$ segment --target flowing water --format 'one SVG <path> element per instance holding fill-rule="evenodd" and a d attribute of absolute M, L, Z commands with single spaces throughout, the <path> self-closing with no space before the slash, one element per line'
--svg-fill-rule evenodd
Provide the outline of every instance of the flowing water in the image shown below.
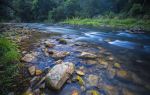
<path fill-rule="evenodd" d="M 53 49 L 53 50 L 64 51 L 68 51 L 71 53 L 69 56 L 65 57 L 63 61 L 68 62 L 72 62 L 75 64 L 76 68 L 79 68 L 83 66 L 85 68 L 86 74 L 82 77 L 84 80 L 86 84 L 86 80 L 89 74 L 93 74 L 99 77 L 101 79 L 98 83 L 98 87 L 86 87 L 85 91 L 82 91 L 79 84 L 77 82 L 71 83 L 66 83 L 62 88 L 60 91 L 56 91 L 50 90 L 49 89 L 45 90 L 45 93 L 52 93 L 49 95 L 70 95 L 70 94 L 73 90 L 77 90 L 80 94 L 85 95 L 86 91 L 92 89 L 94 89 L 98 91 L 103 95 L 126 95 L 122 93 L 127 93 L 126 89 L 132 92 L 136 95 L 150 95 L 150 73 L 150 35 L 145 33 L 141 34 L 138 34 L 130 33 L 126 30 L 108 29 L 98 29 L 82 28 L 69 26 L 53 25 L 34 23 L 23 23 L 21 24 L 16 24 L 17 27 L 23 27 L 31 29 L 36 29 L 42 32 L 51 33 L 57 33 L 61 35 L 59 35 L 47 38 L 45 39 L 47 39 L 56 44 L 56 45 Z M 92 64 L 88 63 L 89 61 L 77 57 L 80 53 L 79 51 L 93 52 L 99 56 L 109 64 L 110 64 L 110 68 L 103 68 L 99 63 L 95 64 Z M 55 64 L 55 60 L 52 58 L 45 56 L 43 52 L 42 51 L 42 47 L 37 47 L 33 50 L 40 52 L 40 54 L 35 62 L 31 63 L 37 66 L 39 68 L 43 70 L 48 67 L 53 67 Z M 115 77 L 109 77 L 113 75 L 109 72 L 111 72 L 111 69 L 115 69 L 117 71 L 121 69 L 127 71 L 130 77 L 133 74 L 137 76 L 131 79 L 130 78 L 121 78 L 116 75 L 113 76 Z M 56 39 L 58 38 L 62 38 L 66 39 L 68 43 L 66 45 L 60 44 L 59 44 Z M 119 63 L 122 67 L 119 69 L 114 68 L 113 65 L 115 63 Z M 110 56 L 114 59 L 112 60 L 108 60 Z M 133 95 L 131 94 L 125 94 L 128 95 Z"/>

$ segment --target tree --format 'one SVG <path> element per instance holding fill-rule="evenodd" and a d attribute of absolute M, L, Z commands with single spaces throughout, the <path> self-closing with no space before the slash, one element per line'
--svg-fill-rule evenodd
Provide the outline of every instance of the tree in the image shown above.
<path fill-rule="evenodd" d="M 34 0 L 32 3 L 32 9 L 34 17 L 34 20 L 37 21 L 43 21 L 47 19 L 48 17 L 48 12 L 53 9 L 56 5 L 57 4 L 53 1 L 55 0 Z"/>
<path fill-rule="evenodd" d="M 32 15 L 33 17 L 31 9 L 32 4 L 31 6 L 32 2 L 32 0 L 14 0 L 13 3 L 13 5 L 17 11 L 15 14 L 17 15 L 15 16 L 18 16 L 22 22 L 31 21 L 32 21 Z"/>

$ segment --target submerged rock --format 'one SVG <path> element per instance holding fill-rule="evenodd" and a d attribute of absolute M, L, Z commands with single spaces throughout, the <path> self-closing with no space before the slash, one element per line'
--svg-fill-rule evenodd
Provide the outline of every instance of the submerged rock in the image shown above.
<path fill-rule="evenodd" d="M 58 40 L 60 44 L 67 44 L 67 41 L 63 38 L 59 38 L 61 39 L 56 39 Z"/>
<path fill-rule="evenodd" d="M 97 55 L 87 52 L 82 52 L 79 57 L 82 58 L 89 59 L 93 59 L 97 58 Z"/>
<path fill-rule="evenodd" d="M 46 47 L 51 48 L 52 48 L 56 45 L 48 41 L 45 41 L 44 43 Z"/>
<path fill-rule="evenodd" d="M 99 79 L 97 75 L 90 74 L 87 79 L 86 87 L 87 85 L 87 87 L 92 86 L 97 86 L 98 84 Z"/>
<path fill-rule="evenodd" d="M 55 89 L 59 90 L 67 80 L 74 71 L 74 67 L 75 68 L 73 63 L 69 62 L 64 62 L 64 63 L 56 65 L 51 69 L 47 75 L 45 81 L 46 79 L 46 83 L 49 87 L 53 87 L 51 88 Z"/>

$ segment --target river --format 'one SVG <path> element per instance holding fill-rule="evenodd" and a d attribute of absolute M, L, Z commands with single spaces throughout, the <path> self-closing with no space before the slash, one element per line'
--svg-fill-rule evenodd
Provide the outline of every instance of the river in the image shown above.
<path fill-rule="evenodd" d="M 83 66 L 85 69 L 86 74 L 82 77 L 84 80 L 86 84 L 87 82 L 87 77 L 91 74 L 93 74 L 99 77 L 98 87 L 92 87 L 86 86 L 86 87 L 85 91 L 82 91 L 79 84 L 75 82 L 76 83 L 66 83 L 62 88 L 60 91 L 46 90 L 45 89 L 45 93 L 50 94 L 47 93 L 51 93 L 50 95 L 70 95 L 70 94 L 73 90 L 77 90 L 81 95 L 85 95 L 86 90 L 94 89 L 98 91 L 103 95 L 125 95 L 124 93 L 128 93 L 126 95 L 150 95 L 150 84 L 149 86 L 150 80 L 150 34 L 146 33 L 131 33 L 127 30 L 115 29 L 105 28 L 107 29 L 100 29 L 84 27 L 76 27 L 64 25 L 55 25 L 35 23 L 22 23 L 20 24 L 16 24 L 17 27 L 24 27 L 28 29 L 34 29 L 38 30 L 42 32 L 51 33 L 56 33 L 60 34 L 60 35 L 48 38 L 50 41 L 55 43 L 57 45 L 52 49 L 60 51 L 67 51 L 71 53 L 71 54 L 63 59 L 63 61 L 68 62 L 72 62 L 75 64 L 76 68 L 79 68 Z M 40 57 L 39 55 L 37 59 L 35 62 L 31 63 L 35 65 L 39 68 L 43 70 L 48 67 L 53 67 L 55 64 L 55 60 L 52 58 L 44 56 L 42 52 L 41 47 L 37 47 L 32 50 L 34 50 L 40 52 Z M 101 59 L 106 61 L 108 63 L 108 67 L 104 67 L 99 64 L 90 64 L 90 61 L 88 60 L 81 59 L 77 57 L 80 53 L 78 53 L 82 51 L 88 52 L 92 52 L 98 55 Z M 129 74 L 126 76 L 121 77 L 116 74 L 111 73 L 115 70 L 117 72 L 119 72 L 119 70 L 123 70 Z M 56 40 L 56 38 L 63 38 L 67 40 L 67 44 L 59 44 Z M 113 67 L 115 63 L 119 63 L 120 66 L 117 68 Z M 129 91 L 133 92 L 133 94 L 129 94 Z"/>

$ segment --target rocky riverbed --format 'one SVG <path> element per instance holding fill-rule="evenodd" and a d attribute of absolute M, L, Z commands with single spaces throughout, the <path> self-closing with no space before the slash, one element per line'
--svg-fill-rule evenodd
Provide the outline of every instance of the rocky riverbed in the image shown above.
<path fill-rule="evenodd" d="M 21 72 L 18 84 L 15 90 L 10 93 L 10 95 L 67 95 L 150 95 L 150 86 L 149 81 L 150 77 L 149 72 L 150 52 L 150 36 L 147 34 L 139 34 L 129 33 L 127 30 L 122 32 L 118 30 L 114 30 L 115 32 L 101 32 L 102 30 L 92 30 L 84 28 L 74 28 L 67 26 L 63 26 L 57 27 L 56 25 L 36 24 L 5 24 L 1 29 L 4 33 L 2 34 L 16 42 L 20 45 L 20 51 L 22 55 L 20 67 L 23 68 L 19 71 Z M 135 44 L 139 42 L 144 44 Z"/>

